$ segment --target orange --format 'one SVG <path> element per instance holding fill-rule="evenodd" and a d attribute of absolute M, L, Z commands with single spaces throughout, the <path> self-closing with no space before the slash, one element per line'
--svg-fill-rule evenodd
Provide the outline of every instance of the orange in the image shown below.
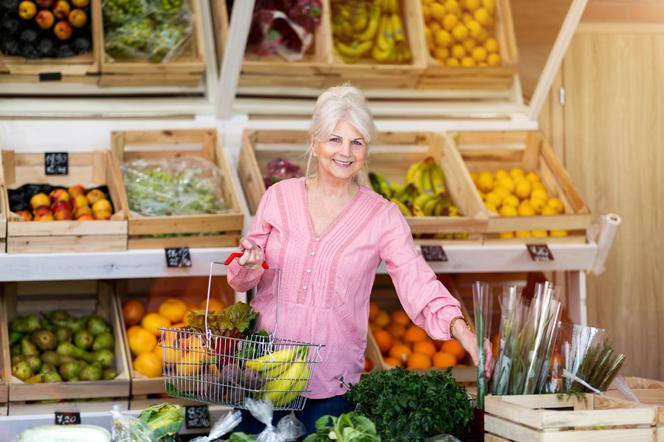
<path fill-rule="evenodd" d="M 182 322 L 187 309 L 186 304 L 182 301 L 178 299 L 174 298 L 168 298 L 160 304 L 158 310 L 159 314 L 168 319 L 172 323 Z"/>
<path fill-rule="evenodd" d="M 134 325 L 130 327 L 127 330 L 126 334 L 128 338 L 129 338 L 138 331 L 143 329 L 138 325 Z"/>
<path fill-rule="evenodd" d="M 415 325 L 411 325 L 407 330 L 404 336 L 404 341 L 410 343 L 418 342 L 427 340 L 427 335 L 425 331 L 421 328 Z"/>
<path fill-rule="evenodd" d="M 408 358 L 407 363 L 407 368 L 412 369 L 425 369 L 430 368 L 432 364 L 430 356 L 422 353 L 415 352 Z"/>
<path fill-rule="evenodd" d="M 376 326 L 383 328 L 389 324 L 390 320 L 388 313 L 384 311 L 380 311 L 376 318 L 374 322 Z"/>
<path fill-rule="evenodd" d="M 142 327 L 151 333 L 156 336 L 161 336 L 161 332 L 160 328 L 169 328 L 171 324 L 169 319 L 157 313 L 150 313 L 143 317 L 141 323 Z"/>
<path fill-rule="evenodd" d="M 392 311 L 391 318 L 392 322 L 404 326 L 408 326 L 410 322 L 410 319 L 404 310 L 397 310 L 393 312 Z"/>
<path fill-rule="evenodd" d="M 139 323 L 145 314 L 145 308 L 142 302 L 135 300 L 130 300 L 125 302 L 123 306 L 123 316 L 126 326 L 128 327 Z"/>
<path fill-rule="evenodd" d="M 380 311 L 380 307 L 374 302 L 370 302 L 369 309 L 369 321 L 374 321 L 379 313 Z"/>
<path fill-rule="evenodd" d="M 140 328 L 129 336 L 129 344 L 131 351 L 135 354 L 139 355 L 139 354 L 152 352 L 157 343 L 155 335 L 142 328 Z"/>
<path fill-rule="evenodd" d="M 182 354 L 180 358 L 175 365 L 176 365 L 176 376 L 194 376 L 199 373 L 201 369 L 206 358 L 206 353 L 199 351 L 193 351 Z"/>
<path fill-rule="evenodd" d="M 374 332 L 373 335 L 379 348 L 383 354 L 387 353 L 392 345 L 392 338 L 390 334 L 385 330 L 379 329 Z"/>
<path fill-rule="evenodd" d="M 445 341 L 441 347 L 441 351 L 454 355 L 457 361 L 460 361 L 464 359 L 466 353 L 464 349 L 460 343 L 455 339 L 450 339 L 452 340 Z"/>
<path fill-rule="evenodd" d="M 414 343 L 413 352 L 416 353 L 420 353 L 425 354 L 431 357 L 437 352 L 436 348 L 434 344 L 430 341 L 423 341 Z"/>
<path fill-rule="evenodd" d="M 398 344 L 392 346 L 389 351 L 389 357 L 405 362 L 412 353 L 411 348 L 406 345 L 402 344 Z"/>
<path fill-rule="evenodd" d="M 394 322 L 391 322 L 386 329 L 394 339 L 400 339 L 404 336 L 406 332 L 406 328 L 402 325 Z"/>
<path fill-rule="evenodd" d="M 372 360 L 368 358 L 365 357 L 364 370 L 364 372 L 369 372 L 374 368 L 374 364 Z"/>
<path fill-rule="evenodd" d="M 163 355 L 163 350 L 162 348 L 159 344 L 155 346 L 152 352 L 153 353 L 158 357 L 160 361 L 162 361 Z"/>
<path fill-rule="evenodd" d="M 390 357 L 388 357 L 384 359 L 384 362 L 392 367 L 398 367 L 402 366 L 402 364 L 400 360 Z"/>
<path fill-rule="evenodd" d="M 208 307 L 208 311 L 211 312 L 215 312 L 222 311 L 225 307 L 225 305 L 219 300 L 215 298 L 210 298 Z M 205 310 L 206 306 L 206 299 L 203 299 L 199 304 L 198 308 L 202 310 Z"/>
<path fill-rule="evenodd" d="M 441 351 L 434 354 L 433 358 L 433 367 L 438 368 L 444 368 L 453 367 L 456 365 L 457 361 L 456 357 L 452 354 Z"/>
<path fill-rule="evenodd" d="M 176 363 L 182 354 L 181 350 L 178 350 L 176 345 L 173 343 L 163 342 L 159 342 L 153 351 L 158 354 L 163 361 L 164 362 L 169 364 Z"/>
<path fill-rule="evenodd" d="M 148 377 L 158 377 L 162 375 L 162 366 L 161 359 L 152 352 L 144 353 L 137 356 L 133 363 L 135 370 L 139 372 Z"/>

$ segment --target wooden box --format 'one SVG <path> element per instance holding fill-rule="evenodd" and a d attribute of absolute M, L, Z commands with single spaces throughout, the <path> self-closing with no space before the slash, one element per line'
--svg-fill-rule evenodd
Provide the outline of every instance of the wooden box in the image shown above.
<path fill-rule="evenodd" d="M 2 153 L 2 165 L 6 189 L 15 188 L 27 183 L 69 186 L 80 184 L 87 188 L 106 185 L 115 211 L 110 220 L 96 221 L 84 221 L 68 220 L 35 222 L 31 221 L 26 222 L 18 215 L 9 211 L 9 203 L 5 204 L 7 215 L 7 253 L 48 253 L 116 251 L 126 250 L 127 235 L 126 206 L 122 197 L 122 183 L 118 165 L 108 150 L 98 150 L 90 152 L 69 152 L 69 172 L 66 176 L 45 175 L 44 153 L 23 153 L 5 149 Z"/>
<path fill-rule="evenodd" d="M 96 82 L 99 71 L 99 61 L 103 44 L 97 37 L 102 25 L 101 16 L 102 0 L 92 0 L 89 20 L 91 21 L 92 46 L 88 53 L 70 57 L 54 58 L 27 59 L 17 56 L 6 56 L 0 53 L 0 82 L 28 82 L 51 81 L 82 82 Z"/>
<path fill-rule="evenodd" d="M 105 52 L 104 27 L 100 26 L 95 36 L 101 43 L 101 59 L 100 66 L 101 76 L 99 80 L 99 86 L 121 87 L 128 86 L 198 86 L 202 81 L 206 68 L 206 62 L 201 9 L 198 0 L 189 0 L 193 18 L 193 29 L 189 40 L 183 44 L 182 50 L 176 58 L 168 62 L 158 63 L 152 63 L 144 59 L 130 59 L 114 60 Z"/>
<path fill-rule="evenodd" d="M 238 198 L 238 191 L 235 186 L 232 177 L 233 172 L 215 129 L 192 129 L 190 130 L 161 130 L 112 132 L 112 144 L 114 153 L 121 162 L 137 159 L 172 159 L 189 156 L 200 157 L 212 162 L 220 169 L 223 176 L 223 194 L 227 210 L 223 213 L 195 215 L 167 216 L 142 216 L 129 210 L 128 225 L 128 248 L 193 247 L 225 247 L 237 245 L 243 227 L 244 217 Z M 178 236 L 155 238 L 150 235 L 169 235 L 186 234 L 207 234 L 204 236 Z M 125 207 L 129 207 L 123 185 L 122 195 Z"/>
<path fill-rule="evenodd" d="M 18 283 L 6 283 L 4 287 L 2 325 L 3 333 L 7 331 L 9 322 L 18 316 L 23 316 L 35 313 L 48 313 L 55 310 L 64 310 L 77 317 L 93 313 L 102 316 L 111 326 L 115 341 L 115 369 L 119 375 L 112 381 L 88 381 L 27 384 L 15 378 L 11 378 L 9 389 L 10 414 L 24 414 L 55 409 L 62 411 L 60 404 L 45 404 L 51 406 L 44 408 L 43 404 L 33 404 L 29 401 L 53 400 L 68 401 L 79 399 L 100 399 L 127 404 L 130 389 L 130 374 L 125 353 L 124 333 L 117 312 L 116 298 L 109 283 L 99 281 L 68 281 L 56 284 L 42 282 Z M 9 346 L 3 346 L 4 371 L 11 373 Z M 111 406 L 106 403 L 106 410 Z"/>
<path fill-rule="evenodd" d="M 470 68 L 445 66 L 431 56 L 427 48 L 427 65 L 417 83 L 417 89 L 451 89 L 463 94 L 463 90 L 473 91 L 484 90 L 507 90 L 511 88 L 514 82 L 514 77 L 518 72 L 518 52 L 510 5 L 510 0 L 496 0 L 496 16 L 495 37 L 498 42 L 502 65 L 493 67 L 476 67 Z M 420 5 L 420 19 L 425 27 L 423 14 Z M 422 38 L 426 48 L 426 40 L 423 33 Z"/>
<path fill-rule="evenodd" d="M 503 217 L 482 208 L 489 218 L 485 243 L 512 241 L 520 243 L 550 243 L 561 242 L 582 243 L 586 242 L 586 232 L 591 223 L 591 213 L 570 177 L 548 142 L 539 131 L 504 131 L 502 132 L 457 132 L 448 134 L 447 142 L 453 145 L 461 154 L 469 171 L 477 173 L 486 170 L 494 172 L 500 168 L 508 170 L 513 167 L 520 167 L 526 172 L 534 172 L 538 174 L 550 197 L 556 197 L 561 200 L 564 206 L 564 213 L 557 215 L 547 215 Z M 567 236 L 559 237 L 550 236 L 534 238 L 499 239 L 499 232 L 535 230 L 567 230 Z M 479 192 L 474 187 L 473 192 L 479 196 Z"/>
<path fill-rule="evenodd" d="M 636 377 L 625 377 L 625 382 L 632 391 L 641 404 L 653 405 L 657 407 L 657 427 L 656 431 L 657 435 L 656 442 L 664 442 L 664 382 L 660 381 Z M 610 397 L 622 400 L 628 400 L 620 390 L 613 389 L 613 384 L 605 394 Z"/>
<path fill-rule="evenodd" d="M 563 441 L 567 442 L 614 441 L 649 442 L 654 440 L 657 408 L 597 395 L 586 394 L 580 399 L 558 395 L 489 396 L 485 397 L 485 412 L 484 419 L 485 441 Z"/>

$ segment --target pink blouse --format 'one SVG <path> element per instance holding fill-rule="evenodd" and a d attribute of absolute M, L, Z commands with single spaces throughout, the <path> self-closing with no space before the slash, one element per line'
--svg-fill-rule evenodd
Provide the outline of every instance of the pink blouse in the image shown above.
<path fill-rule="evenodd" d="M 410 229 L 397 206 L 366 187 L 362 187 L 352 201 L 319 237 L 315 235 L 309 211 L 304 177 L 283 181 L 270 187 L 262 198 L 248 236 L 265 251 L 266 261 L 271 268 L 281 270 L 277 338 L 325 345 L 321 351 L 322 361 L 315 369 L 307 397 L 319 399 L 344 394 L 347 383 L 358 383 L 364 364 L 370 295 L 377 268 L 383 259 L 394 284 L 400 301 L 411 320 L 436 340 L 450 340 L 449 327 L 451 319 L 462 314 L 458 302 L 440 282 L 414 246 Z M 242 268 L 235 259 L 228 269 L 228 283 L 237 291 L 246 291 L 259 285 L 251 306 L 259 313 L 259 327 L 272 332 L 275 324 L 275 292 L 267 281 L 268 270 Z"/>

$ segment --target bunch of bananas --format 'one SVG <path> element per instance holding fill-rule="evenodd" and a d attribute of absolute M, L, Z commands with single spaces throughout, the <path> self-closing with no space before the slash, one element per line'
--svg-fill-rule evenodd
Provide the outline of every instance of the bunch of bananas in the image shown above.
<path fill-rule="evenodd" d="M 284 406 L 293 402 L 305 388 L 310 374 L 309 366 L 307 362 L 307 347 L 295 347 L 281 350 L 247 361 L 245 366 L 260 373 L 263 378 L 267 380 L 262 389 L 264 393 L 264 399 L 268 399 L 276 406 Z"/>
<path fill-rule="evenodd" d="M 334 46 L 336 55 L 346 63 L 355 63 L 368 53 L 376 62 L 397 64 L 409 62 L 412 57 L 399 11 L 398 0 L 331 0 L 332 11 Z"/>

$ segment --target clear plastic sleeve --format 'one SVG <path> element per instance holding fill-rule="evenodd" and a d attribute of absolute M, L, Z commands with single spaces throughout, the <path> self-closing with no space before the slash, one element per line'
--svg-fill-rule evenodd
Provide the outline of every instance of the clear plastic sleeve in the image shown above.
<path fill-rule="evenodd" d="M 240 411 L 231 411 L 219 418 L 219 419 L 213 426 L 208 436 L 203 436 L 192 439 L 191 442 L 210 442 L 216 440 L 229 433 L 240 424 L 242 420 L 242 416 Z"/>
<path fill-rule="evenodd" d="M 266 425 L 266 428 L 254 438 L 258 442 L 282 442 L 296 440 L 306 433 L 304 425 L 296 418 L 294 412 L 283 417 L 278 423 L 276 427 L 272 424 L 273 414 L 273 404 L 268 400 L 254 400 L 249 398 L 245 400 L 245 405 L 248 411 L 260 422 Z M 230 440 L 249 440 L 250 436 L 243 434 L 235 433 Z"/>

